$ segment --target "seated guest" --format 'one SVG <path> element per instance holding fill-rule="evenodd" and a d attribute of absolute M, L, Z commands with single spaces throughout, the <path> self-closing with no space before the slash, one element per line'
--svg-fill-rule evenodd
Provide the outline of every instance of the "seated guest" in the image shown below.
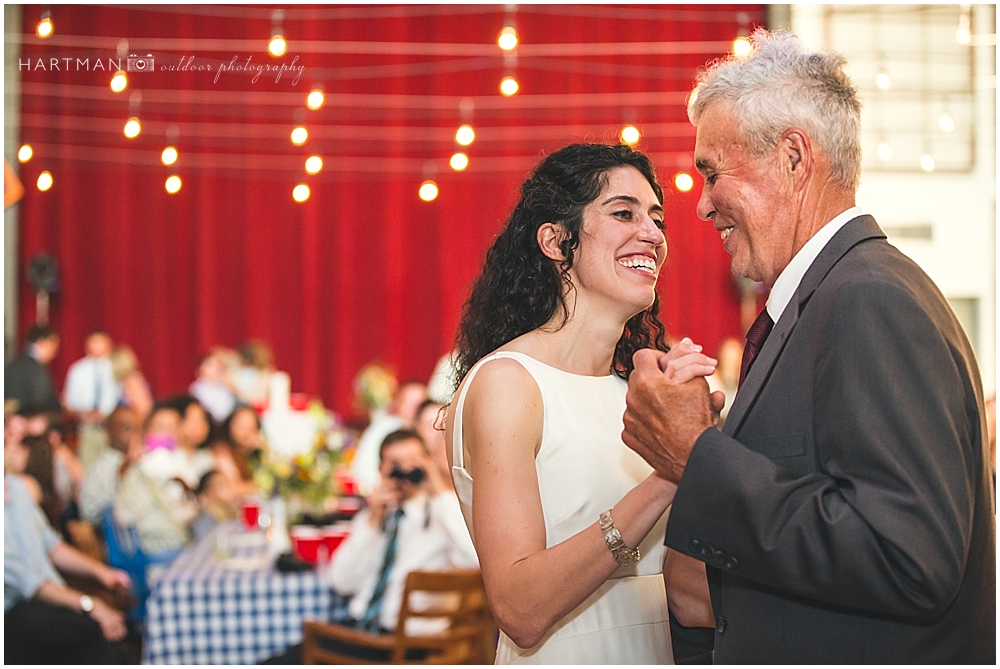
<path fill-rule="evenodd" d="M 441 489 L 440 477 L 433 473 L 435 467 L 419 434 L 411 430 L 398 430 L 385 437 L 380 449 L 380 465 L 381 481 L 367 501 L 367 508 L 356 515 L 352 522 L 350 534 L 337 550 L 325 576 L 337 594 L 350 596 L 347 612 L 349 618 L 336 623 L 376 633 L 391 633 L 396 627 L 407 575 L 412 571 L 443 571 L 452 568 L 477 568 L 478 560 L 454 492 Z M 301 655 L 301 646 L 296 646 L 268 663 L 299 663 Z M 413 630 L 406 631 L 413 634 L 431 634 L 443 631 L 437 628 Z"/>
<path fill-rule="evenodd" d="M 416 415 L 415 429 L 420 435 L 427 447 L 428 452 L 437 469 L 441 476 L 442 482 L 449 490 L 454 490 L 451 474 L 451 468 L 448 462 L 443 426 L 445 414 L 444 405 L 432 399 L 428 399 L 420 405 Z"/>
<path fill-rule="evenodd" d="M 367 495 L 373 491 L 379 480 L 379 446 L 386 435 L 396 430 L 413 428 L 418 408 L 427 397 L 426 385 L 421 382 L 411 380 L 400 384 L 395 393 L 386 413 L 374 413 L 369 425 L 360 436 L 351 466 L 352 473 L 359 486 L 361 493 Z"/>
<path fill-rule="evenodd" d="M 177 447 L 176 452 L 181 462 L 181 470 L 176 476 L 184 482 L 191 491 L 196 487 L 202 476 L 214 466 L 212 454 L 204 448 L 208 445 L 212 427 L 210 414 L 197 398 L 191 395 L 179 395 L 164 401 L 167 405 L 172 406 L 180 416 L 180 422 L 177 434 Z"/>
<path fill-rule="evenodd" d="M 65 505 L 65 499 L 61 498 L 55 488 L 54 479 L 54 459 L 51 445 L 46 437 L 42 435 L 25 436 L 22 442 L 28 452 L 24 473 L 32 478 L 36 482 L 41 493 L 41 498 L 38 504 L 45 515 L 50 525 L 55 527 L 61 532 L 63 528 L 60 517 Z"/>
<path fill-rule="evenodd" d="M 208 448 L 213 457 L 215 468 L 230 479 L 235 492 L 239 497 L 256 493 L 257 489 L 252 480 L 252 472 L 250 466 L 250 459 L 262 447 L 261 424 L 255 409 L 248 406 L 236 408 L 222 424 L 220 438 L 214 440 Z"/>
<path fill-rule="evenodd" d="M 199 541 L 220 523 L 237 518 L 237 502 L 240 497 L 236 492 L 232 482 L 226 475 L 218 470 L 214 469 L 203 475 L 195 492 L 200 505 L 201 512 L 189 523 L 188 528 L 192 538 L 195 542 Z"/>
<path fill-rule="evenodd" d="M 250 405 L 257 405 L 266 401 L 269 395 L 271 374 L 275 371 L 271 349 L 266 342 L 259 340 L 250 340 L 239 348 L 239 365 L 233 374 L 233 380 L 238 399 Z"/>
<path fill-rule="evenodd" d="M 107 429 L 110 448 L 104 449 L 87 470 L 80 491 L 79 507 L 81 518 L 95 525 L 99 525 L 105 510 L 111 506 L 122 478 L 130 466 L 138 460 L 142 453 L 141 427 L 136 412 L 129 407 L 117 407 L 107 419 Z"/>
<path fill-rule="evenodd" d="M 120 406 L 125 406 L 130 408 L 136 413 L 137 419 L 141 422 L 145 420 L 151 411 L 154 403 L 148 382 L 140 371 L 138 359 L 131 347 L 123 344 L 115 345 L 111 353 L 110 358 L 114 378 L 121 388 Z"/>
<path fill-rule="evenodd" d="M 199 363 L 196 380 L 190 385 L 189 392 L 200 401 L 210 414 L 216 424 L 220 423 L 226 419 L 236 406 L 236 399 L 226 362 L 226 353 L 222 350 L 216 349 L 204 356 Z"/>
<path fill-rule="evenodd" d="M 134 526 L 138 533 L 141 548 L 147 555 L 161 561 L 183 549 L 188 540 L 186 525 L 197 514 L 197 504 L 186 495 L 182 477 L 186 474 L 187 457 L 181 453 L 178 445 L 181 420 L 175 407 L 164 404 L 155 406 L 148 419 L 144 439 L 144 452 L 134 467 L 130 467 L 122 478 L 114 497 L 113 514 L 117 523 L 123 526 Z"/>
<path fill-rule="evenodd" d="M 78 518 L 77 506 L 79 499 L 79 493 L 85 473 L 85 469 L 76 454 L 70 447 L 66 441 L 68 429 L 64 420 L 60 417 L 55 417 L 49 424 L 47 435 L 52 451 L 54 470 L 54 487 L 58 495 L 65 503 L 64 514 L 71 518 Z"/>
<path fill-rule="evenodd" d="M 94 578 L 107 588 L 128 588 L 131 582 L 124 572 L 103 565 L 64 543 L 49 525 L 17 477 L 5 476 L 4 525 L 4 599 L 5 612 L 4 661 L 11 664 L 122 664 L 126 659 L 115 643 L 126 636 L 124 615 L 100 601 L 67 587 L 59 572 Z"/>
<path fill-rule="evenodd" d="M 30 455 L 30 448 L 23 443 L 24 437 L 24 417 L 19 415 L 13 415 L 7 419 L 5 426 L 4 447 L 4 471 L 5 475 L 18 478 L 36 504 L 41 504 L 43 497 L 43 490 L 35 478 L 25 473 Z"/>

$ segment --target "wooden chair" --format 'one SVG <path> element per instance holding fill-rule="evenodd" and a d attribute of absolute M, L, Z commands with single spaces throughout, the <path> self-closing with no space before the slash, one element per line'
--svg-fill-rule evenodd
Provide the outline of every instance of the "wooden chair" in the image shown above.
<path fill-rule="evenodd" d="M 493 664 L 495 628 L 479 569 L 441 572 L 412 572 L 407 576 L 396 632 L 390 635 L 378 635 L 338 625 L 308 621 L 303 623 L 303 664 Z M 429 636 L 407 633 L 414 621 L 445 621 L 448 626 L 443 632 Z"/>
<path fill-rule="evenodd" d="M 105 562 L 104 548 L 93 526 L 89 522 L 81 520 L 67 520 L 65 526 L 71 540 L 72 545 L 88 556 L 100 562 Z"/>

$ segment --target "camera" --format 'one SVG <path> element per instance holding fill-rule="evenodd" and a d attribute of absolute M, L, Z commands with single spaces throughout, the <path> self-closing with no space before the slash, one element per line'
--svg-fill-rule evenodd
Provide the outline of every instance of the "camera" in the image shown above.
<path fill-rule="evenodd" d="M 134 54 L 131 54 L 127 59 L 126 66 L 127 71 L 134 72 L 150 72 L 154 71 L 154 59 L 151 53 L 144 57 L 138 57 Z"/>
<path fill-rule="evenodd" d="M 418 485 L 424 481 L 426 477 L 426 473 L 422 468 L 417 468 L 407 471 L 396 465 L 395 465 L 389 474 L 390 478 L 399 480 L 401 482 L 405 482 L 407 481 L 414 485 Z"/>

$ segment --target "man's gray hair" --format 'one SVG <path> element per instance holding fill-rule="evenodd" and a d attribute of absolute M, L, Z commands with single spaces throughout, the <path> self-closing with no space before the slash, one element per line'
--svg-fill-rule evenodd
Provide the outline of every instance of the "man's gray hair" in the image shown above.
<path fill-rule="evenodd" d="M 715 62 L 702 74 L 688 101 L 688 117 L 696 127 L 705 109 L 713 102 L 724 101 L 734 110 L 746 150 L 753 155 L 760 156 L 774 148 L 781 133 L 792 127 L 802 128 L 830 159 L 833 182 L 853 192 L 857 188 L 861 171 L 860 104 L 855 87 L 843 70 L 846 59 L 837 53 L 806 53 L 795 35 L 784 31 L 769 32 L 759 27 L 750 38 L 753 49 L 748 57 L 731 56 Z"/>

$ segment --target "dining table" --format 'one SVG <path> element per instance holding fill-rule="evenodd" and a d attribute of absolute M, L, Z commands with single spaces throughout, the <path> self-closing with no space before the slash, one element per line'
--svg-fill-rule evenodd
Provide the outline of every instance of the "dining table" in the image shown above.
<path fill-rule="evenodd" d="M 142 660 L 144 664 L 255 664 L 281 653 L 302 640 L 302 621 L 307 620 L 329 620 L 332 594 L 314 569 L 284 572 L 277 569 L 267 536 L 263 530 L 247 528 L 237 520 L 220 524 L 200 541 L 184 551 L 154 583 L 149 597 Z"/>

